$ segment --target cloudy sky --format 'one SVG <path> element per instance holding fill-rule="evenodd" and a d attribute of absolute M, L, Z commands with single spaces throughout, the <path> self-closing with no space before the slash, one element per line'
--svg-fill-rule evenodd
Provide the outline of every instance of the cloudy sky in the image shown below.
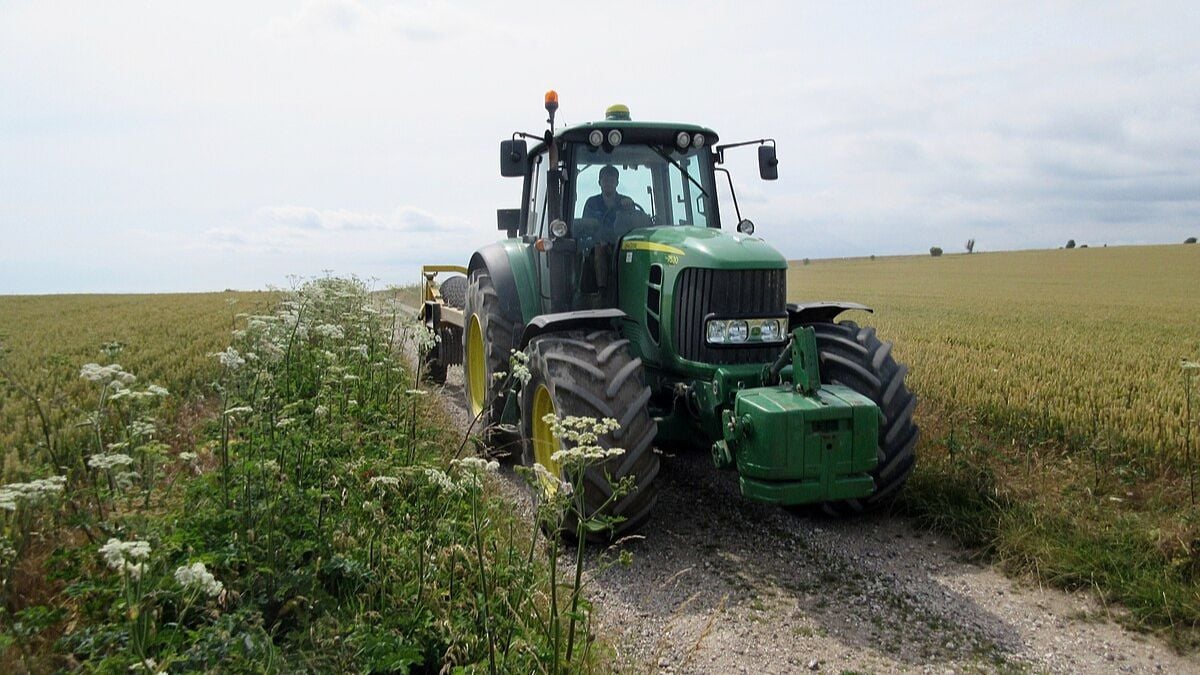
<path fill-rule="evenodd" d="M 714 127 L 726 141 L 771 136 L 778 140 L 781 178 L 771 184 L 757 180 L 752 149 L 731 157 L 743 213 L 790 258 L 918 253 L 938 244 L 952 252 L 974 237 L 979 250 L 1052 247 L 1072 238 L 1091 244 L 1175 243 L 1200 232 L 1200 3 L 1142 3 L 902 3 L 616 2 L 570 4 L 377 2 L 366 0 L 232 3 L 0 2 L 0 294 L 255 289 L 326 270 L 380 279 L 380 284 L 414 282 L 420 262 L 465 262 L 471 250 L 495 238 L 495 208 L 518 206 L 519 184 L 498 175 L 498 142 L 514 131 L 543 129 L 542 94 L 551 87 L 561 94 L 560 119 L 572 123 L 598 118 L 609 103 L 627 103 L 636 119 L 692 121 Z"/>

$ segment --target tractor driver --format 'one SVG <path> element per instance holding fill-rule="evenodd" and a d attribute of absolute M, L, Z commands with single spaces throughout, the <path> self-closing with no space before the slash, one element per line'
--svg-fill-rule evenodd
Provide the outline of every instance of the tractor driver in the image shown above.
<path fill-rule="evenodd" d="M 585 260 L 584 287 L 602 291 L 607 288 L 612 249 L 619 237 L 616 227 L 619 214 L 633 210 L 638 208 L 632 199 L 617 192 L 617 186 L 619 182 L 619 171 L 613 165 L 605 165 L 599 171 L 599 184 L 602 192 L 589 198 L 585 202 L 582 217 L 586 219 L 594 219 L 599 226 L 595 236 L 594 245 L 584 252 Z M 625 223 L 626 228 L 630 225 Z"/>
<path fill-rule="evenodd" d="M 617 186 L 619 182 L 619 172 L 613 165 L 605 165 L 599 171 L 599 182 L 601 193 L 588 198 L 584 206 L 582 217 L 597 220 L 600 224 L 610 227 L 614 226 L 619 212 L 634 209 L 635 205 L 632 199 L 617 192 Z"/>

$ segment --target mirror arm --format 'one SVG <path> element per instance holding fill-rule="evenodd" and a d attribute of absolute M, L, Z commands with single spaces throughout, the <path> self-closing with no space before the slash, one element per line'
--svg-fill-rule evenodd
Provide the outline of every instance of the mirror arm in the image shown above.
<path fill-rule="evenodd" d="M 728 149 L 750 145 L 760 145 L 768 143 L 773 146 L 777 146 L 774 138 L 765 138 L 756 140 L 720 145 L 716 146 L 717 159 L 718 163 L 724 163 L 724 151 Z"/>
<path fill-rule="evenodd" d="M 720 167 L 714 167 L 714 171 L 718 171 L 724 173 L 727 178 L 736 214 L 739 222 L 741 222 L 742 218 L 740 214 L 740 210 L 736 196 L 736 193 L 733 186 L 731 174 L 728 169 Z"/>

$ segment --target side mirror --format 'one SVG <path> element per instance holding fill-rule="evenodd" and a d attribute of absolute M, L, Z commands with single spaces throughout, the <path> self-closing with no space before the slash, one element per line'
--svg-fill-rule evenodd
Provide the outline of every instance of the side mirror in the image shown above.
<path fill-rule="evenodd" d="M 500 164 L 502 177 L 519 177 L 525 175 L 528 162 L 528 153 L 527 142 L 523 139 L 517 140 L 506 140 L 501 142 L 501 157 Z"/>
<path fill-rule="evenodd" d="M 498 230 L 506 231 L 509 237 L 515 237 L 520 227 L 520 223 L 521 209 L 497 209 L 497 218 Z"/>
<path fill-rule="evenodd" d="M 764 180 L 776 180 L 778 177 L 778 161 L 776 155 L 776 147 L 769 145 L 760 145 L 758 149 L 758 154 L 760 177 Z"/>

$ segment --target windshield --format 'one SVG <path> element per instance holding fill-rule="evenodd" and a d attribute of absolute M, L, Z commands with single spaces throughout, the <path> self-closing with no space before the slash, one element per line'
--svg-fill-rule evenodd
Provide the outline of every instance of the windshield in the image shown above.
<path fill-rule="evenodd" d="M 573 217 L 576 221 L 593 220 L 601 225 L 619 223 L 626 219 L 623 214 L 645 214 L 637 217 L 651 225 L 718 227 L 715 211 L 712 207 L 715 197 L 712 181 L 711 158 L 708 150 L 689 148 L 685 153 L 670 147 L 632 144 L 608 150 L 585 145 L 578 145 L 575 153 Z"/>

